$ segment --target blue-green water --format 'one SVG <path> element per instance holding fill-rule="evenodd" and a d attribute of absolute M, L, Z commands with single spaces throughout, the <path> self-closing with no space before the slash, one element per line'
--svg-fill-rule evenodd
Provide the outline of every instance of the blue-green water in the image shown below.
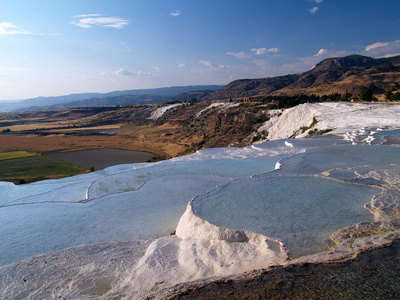
<path fill-rule="evenodd" d="M 241 180 L 230 182 L 204 195 L 195 198 L 191 205 L 195 214 L 217 226 L 232 229 L 253 231 L 277 239 L 283 240 L 293 255 L 308 254 L 325 248 L 332 244 L 329 238 L 331 233 L 349 225 L 373 220 L 372 216 L 363 208 L 364 204 L 370 201 L 374 194 L 379 193 L 380 189 L 344 183 L 336 180 L 310 176 L 275 176 Z"/>

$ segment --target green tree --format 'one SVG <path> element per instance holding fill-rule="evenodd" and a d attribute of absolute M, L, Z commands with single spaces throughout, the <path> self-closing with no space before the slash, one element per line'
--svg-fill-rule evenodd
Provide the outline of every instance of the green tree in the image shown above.
<path fill-rule="evenodd" d="M 346 92 L 343 96 L 342 94 L 342 98 L 341 100 L 345 101 L 349 101 L 351 99 L 352 95 L 353 94 L 349 93 L 346 89 Z"/>
<path fill-rule="evenodd" d="M 384 95 L 386 100 L 392 100 L 393 92 L 388 90 L 389 91 L 385 91 Z"/>
<path fill-rule="evenodd" d="M 363 90 L 359 93 L 359 98 L 363 101 L 369 102 L 373 101 L 373 93 L 371 88 L 367 88 L 369 89 Z"/>

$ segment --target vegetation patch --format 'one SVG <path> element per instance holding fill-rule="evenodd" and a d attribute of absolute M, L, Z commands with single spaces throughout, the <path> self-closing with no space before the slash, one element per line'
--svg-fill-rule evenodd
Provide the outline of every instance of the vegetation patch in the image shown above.
<path fill-rule="evenodd" d="M 308 133 L 309 136 L 317 135 L 321 135 L 329 132 L 333 130 L 334 129 L 330 129 L 318 130 L 316 127 L 314 130 L 310 130 Z"/>
<path fill-rule="evenodd" d="M 53 178 L 59 178 L 81 174 L 86 172 L 85 168 L 66 162 L 56 159 L 38 155 L 30 155 L 32 156 L 0 160 L 0 181 L 9 181 L 18 184 L 26 183 Z M 25 151 L 17 151 L 21 153 Z M 1 153 L 1 155 L 6 154 L 7 153 Z"/>
<path fill-rule="evenodd" d="M 315 126 L 318 122 L 316 118 L 314 117 L 313 116 L 313 120 L 311 124 L 309 125 L 311 126 L 304 126 L 300 127 L 301 133 L 301 134 L 305 132 L 309 129 Z M 315 129 L 313 130 L 311 130 L 307 133 L 310 135 L 312 135 L 313 132 L 314 134 L 319 130 Z M 295 137 L 294 135 L 293 138 Z"/>
<path fill-rule="evenodd" d="M 6 152 L 0 153 L 0 161 L 6 160 L 19 158 L 30 157 L 37 155 L 26 151 L 8 151 L 10 152 Z"/>

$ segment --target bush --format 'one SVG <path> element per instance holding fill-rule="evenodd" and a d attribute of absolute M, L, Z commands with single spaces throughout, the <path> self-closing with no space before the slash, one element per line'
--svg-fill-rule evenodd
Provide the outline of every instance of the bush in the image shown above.
<path fill-rule="evenodd" d="M 393 94 L 391 98 L 393 100 L 400 100 L 400 92 L 397 92 Z"/>

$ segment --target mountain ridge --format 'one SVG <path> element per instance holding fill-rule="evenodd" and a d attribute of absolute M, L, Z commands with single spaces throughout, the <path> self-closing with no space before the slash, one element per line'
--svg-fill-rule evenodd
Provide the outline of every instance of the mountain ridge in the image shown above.
<path fill-rule="evenodd" d="M 224 100 L 232 98 L 242 98 L 259 97 L 279 95 L 286 95 L 290 96 L 302 94 L 310 95 L 314 94 L 319 96 L 334 93 L 358 95 L 363 90 L 370 88 L 374 94 L 382 95 L 386 90 L 395 91 L 400 91 L 400 56 L 377 59 L 360 55 L 351 55 L 344 57 L 328 58 L 321 61 L 311 70 L 301 73 L 272 77 L 252 79 L 239 79 L 231 82 L 222 88 L 207 96 L 202 100 Z"/>
<path fill-rule="evenodd" d="M 146 95 L 146 101 L 143 103 L 152 103 L 156 102 L 148 99 L 152 95 L 156 100 L 162 102 L 167 99 L 183 93 L 204 90 L 214 90 L 223 87 L 222 85 L 190 85 L 188 86 L 176 86 L 148 89 L 138 89 L 132 90 L 114 91 L 106 93 L 79 93 L 59 96 L 41 97 L 37 97 L 19 101 L 7 102 L 2 105 L 0 104 L 0 110 L 7 111 L 15 111 L 41 109 L 64 107 L 71 107 L 69 106 L 64 106 L 66 103 L 75 102 L 81 106 L 85 106 L 84 102 L 77 102 L 79 101 L 107 98 L 111 99 L 111 103 L 104 103 L 101 105 L 122 105 L 122 103 L 117 103 L 110 98 L 131 95 Z M 127 104 L 141 104 L 140 101 L 134 101 L 131 103 L 124 103 Z"/>

